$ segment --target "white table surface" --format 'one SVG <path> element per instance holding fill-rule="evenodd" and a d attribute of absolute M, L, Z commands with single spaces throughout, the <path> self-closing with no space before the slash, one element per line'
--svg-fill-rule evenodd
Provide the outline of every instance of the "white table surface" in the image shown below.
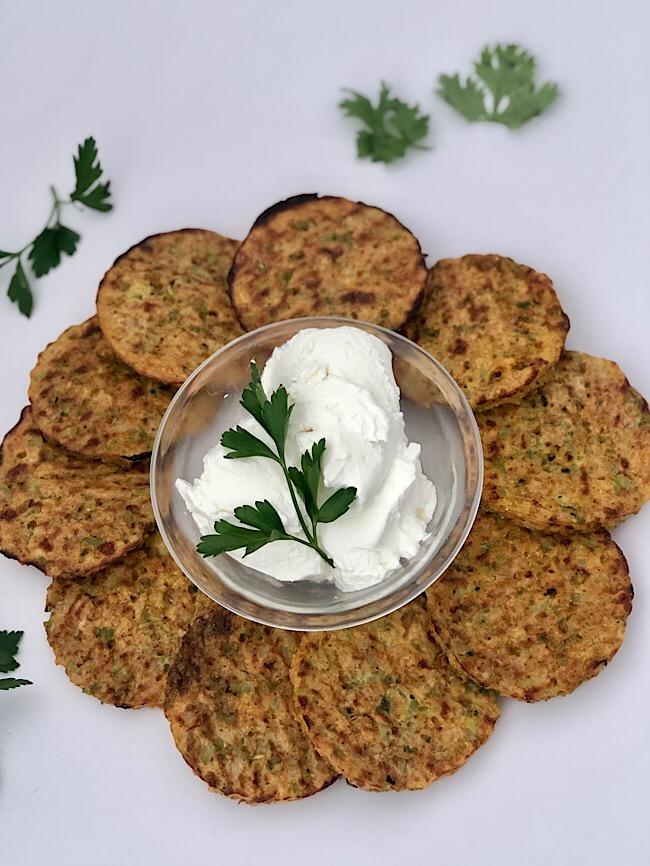
<path fill-rule="evenodd" d="M 12 427 L 25 400 L 28 374 L 38 351 L 66 327 L 91 315 L 98 280 L 117 254 L 151 232 L 200 225 L 242 238 L 257 213 L 276 200 L 305 190 L 341 194 L 380 205 L 396 213 L 418 236 L 431 259 L 471 252 L 501 252 L 550 273 L 573 324 L 567 345 L 616 359 L 639 389 L 650 396 L 650 321 L 647 255 L 649 174 L 647 156 L 650 7 L 645 0 L 469 0 L 280 2 L 2 2 L 0 181 L 0 246 L 21 246 L 46 216 L 48 183 L 70 186 L 72 149 L 87 135 L 94 135 L 114 191 L 115 210 L 108 216 L 85 214 L 68 218 L 84 237 L 76 255 L 38 283 L 35 316 L 28 322 L 5 299 L 7 272 L 0 274 L 0 432 Z M 0 627 L 25 629 L 20 672 L 35 685 L 0 696 L 0 861 L 8 866 L 103 866 L 107 864 L 324 864 L 435 863 L 441 866 L 509 866 L 578 864 L 635 866 L 647 861 L 649 670 L 650 507 L 614 533 L 629 559 L 637 594 L 625 644 L 606 671 L 569 697 L 529 706 L 506 700 L 494 736 L 461 771 L 423 792 L 379 795 L 359 792 L 341 783 L 300 803 L 251 809 L 209 793 L 176 753 L 161 711 L 126 711 L 103 706 L 71 685 L 53 661 L 42 626 L 46 578 L 33 569 L 0 559 Z M 539 57 L 542 75 L 562 83 L 562 98 L 547 116 L 516 133 L 496 125 L 469 125 L 431 94 L 437 73 L 465 70 L 484 41 L 521 41 Z M 432 112 L 433 148 L 389 169 L 354 159 L 354 126 L 336 108 L 342 85 L 373 91 L 382 77 Z"/>

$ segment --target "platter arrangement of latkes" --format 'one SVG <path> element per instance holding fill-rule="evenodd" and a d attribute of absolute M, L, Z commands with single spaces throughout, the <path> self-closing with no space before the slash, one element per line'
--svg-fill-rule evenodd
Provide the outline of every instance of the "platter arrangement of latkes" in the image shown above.
<path fill-rule="evenodd" d="M 604 668 L 622 643 L 633 594 L 627 563 L 608 531 L 650 499 L 650 417 L 647 405 L 614 362 L 564 349 L 569 324 L 549 277 L 501 255 L 471 255 L 439 261 L 428 271 L 417 239 L 394 217 L 378 208 L 333 197 L 298 196 L 270 208 L 258 218 L 242 244 L 206 230 L 187 229 L 146 238 L 119 257 L 100 282 L 96 316 L 67 330 L 41 353 L 31 375 L 29 405 L 3 441 L 0 468 L 0 548 L 5 555 L 35 566 L 52 578 L 46 600 L 48 641 L 70 680 L 94 698 L 124 708 L 163 707 L 175 742 L 188 764 L 214 791 L 250 803 L 290 800 L 314 794 L 342 775 L 353 786 L 373 791 L 422 788 L 457 769 L 488 739 L 499 716 L 499 696 L 530 702 L 566 695 Z M 261 626 L 223 610 L 197 591 L 175 565 L 156 531 L 149 498 L 148 461 L 155 433 L 176 387 L 206 358 L 241 333 L 282 318 L 337 314 L 401 331 L 440 361 L 463 388 L 480 426 L 486 468 L 482 505 L 468 540 L 453 564 L 424 595 L 387 617 L 356 628 L 303 634 Z"/>

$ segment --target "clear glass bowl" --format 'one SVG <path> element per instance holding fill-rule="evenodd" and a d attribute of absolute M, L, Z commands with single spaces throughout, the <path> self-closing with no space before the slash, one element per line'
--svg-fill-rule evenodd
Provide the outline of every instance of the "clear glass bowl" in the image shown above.
<path fill-rule="evenodd" d="M 184 573 L 210 598 L 237 614 L 268 625 L 294 630 L 325 630 L 352 626 L 386 615 L 415 598 L 445 571 L 466 539 L 479 506 L 483 476 L 482 450 L 477 424 L 463 393 L 447 371 L 421 348 L 397 333 L 369 324 L 337 317 L 315 317 L 276 322 L 234 340 L 203 363 L 183 384 L 169 406 L 157 434 L 151 461 L 151 494 L 157 525 L 168 549 Z M 232 423 L 242 389 L 249 381 L 249 362 L 255 357 L 261 369 L 274 349 L 305 328 L 331 328 L 343 325 L 355 326 L 381 339 L 390 348 L 409 440 L 420 443 L 423 470 L 436 486 L 438 502 L 425 539 L 416 555 L 372 588 L 350 592 L 339 591 L 333 584 L 312 581 L 282 582 L 248 567 L 226 555 L 205 559 L 195 551 L 200 533 L 175 486 L 176 478 L 192 481 L 202 473 L 203 457 Z"/>

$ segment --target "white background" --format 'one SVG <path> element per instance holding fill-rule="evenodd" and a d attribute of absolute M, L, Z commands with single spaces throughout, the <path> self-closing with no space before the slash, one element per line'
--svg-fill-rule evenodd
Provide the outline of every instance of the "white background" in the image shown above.
<path fill-rule="evenodd" d="M 4 298 L 8 274 L 0 272 L 0 433 L 14 424 L 25 399 L 29 371 L 44 344 L 92 313 L 97 281 L 118 253 L 151 232 L 198 225 L 241 238 L 260 209 L 291 194 L 313 190 L 359 198 L 394 211 L 415 232 L 432 259 L 478 251 L 505 253 L 551 274 L 572 322 L 568 345 L 616 359 L 639 389 L 650 395 L 650 318 L 647 256 L 649 173 L 647 160 L 650 8 L 646 0 L 421 0 L 330 0 L 287 2 L 12 2 L 0 0 L 0 197 L 0 247 L 16 249 L 37 230 L 48 209 L 47 185 L 71 186 L 71 151 L 86 135 L 94 135 L 115 194 L 113 214 L 71 214 L 68 221 L 84 235 L 77 254 L 38 284 L 35 316 L 28 322 Z M 250 809 L 209 793 L 175 752 L 162 712 L 104 707 L 72 686 L 54 663 L 42 629 L 45 577 L 7 560 L 0 561 L 0 627 L 25 629 L 20 672 L 36 684 L 0 697 L 0 861 L 13 866 L 103 866 L 107 864 L 370 864 L 435 863 L 443 866 L 636 865 L 647 861 L 648 783 L 650 508 L 615 532 L 630 561 L 637 595 L 625 645 L 606 671 L 570 697 L 531 707 L 507 701 L 493 737 L 460 772 L 419 793 L 369 795 L 338 784 L 316 797 L 294 804 Z M 541 75 L 561 83 L 562 98 L 545 117 L 514 133 L 495 125 L 469 125 L 432 94 L 435 76 L 465 70 L 484 41 L 518 40 L 539 56 Z M 389 168 L 354 159 L 354 124 L 342 118 L 336 106 L 342 85 L 373 91 L 382 77 L 432 113 L 432 149 Z"/>

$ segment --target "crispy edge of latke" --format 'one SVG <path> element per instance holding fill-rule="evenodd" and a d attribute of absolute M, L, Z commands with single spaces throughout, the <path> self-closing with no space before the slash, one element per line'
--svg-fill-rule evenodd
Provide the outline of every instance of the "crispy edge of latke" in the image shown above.
<path fill-rule="evenodd" d="M 648 493 L 636 509 L 620 513 L 608 521 L 595 520 L 578 525 L 558 522 L 554 516 L 550 521 L 536 521 L 530 517 L 523 518 L 509 509 L 500 506 L 482 496 L 481 505 L 485 510 L 504 518 L 525 529 L 551 534 L 573 532 L 586 533 L 604 529 L 610 532 L 630 516 L 637 514 L 650 499 L 650 482 L 648 482 Z M 628 377 L 616 361 L 579 350 L 570 350 L 563 348 L 558 363 L 568 356 L 583 356 L 612 365 L 620 374 L 623 380 L 617 390 L 624 395 L 631 393 L 637 402 L 640 416 L 648 416 L 646 423 L 650 424 L 650 407 L 648 401 L 629 381 Z M 537 390 L 541 390 L 552 381 L 557 364 L 550 366 L 548 378 L 537 387 L 531 389 L 519 399 L 505 401 L 503 406 L 490 407 L 496 409 L 520 406 L 523 401 Z"/>
<path fill-rule="evenodd" d="M 180 688 L 180 681 L 184 678 L 177 673 L 177 663 L 180 659 L 191 630 L 201 627 L 203 623 L 209 619 L 217 619 L 220 623 L 219 634 L 227 635 L 226 624 L 238 616 L 214 602 L 214 610 L 202 610 L 197 602 L 197 611 L 180 643 L 179 647 L 169 669 L 162 708 L 170 729 L 175 748 L 196 777 L 207 786 L 211 793 L 250 806 L 263 806 L 304 800 L 327 789 L 342 776 L 317 749 L 309 736 L 303 719 L 296 711 L 296 697 L 292 679 L 290 675 L 291 665 L 287 668 L 286 675 L 291 688 L 292 699 L 287 707 L 287 712 L 292 715 L 317 757 L 330 766 L 332 772 L 330 777 L 323 786 L 303 796 L 278 799 L 251 799 L 236 793 L 227 794 L 217 787 L 209 784 L 196 767 L 191 763 L 184 751 L 179 748 L 172 727 L 172 721 L 168 714 L 169 705 L 174 697 L 183 694 Z M 177 679 L 174 683 L 172 674 Z"/>
<path fill-rule="evenodd" d="M 156 526 L 154 517 L 152 512 L 150 524 L 144 531 L 140 540 L 119 553 L 107 559 L 95 567 L 81 574 L 77 571 L 55 575 L 49 574 L 43 564 L 31 559 L 23 559 L 18 555 L 0 546 L 0 553 L 8 559 L 26 566 L 32 566 L 52 580 L 62 579 L 71 579 L 75 577 L 83 577 L 93 574 L 122 559 L 130 552 L 140 547 L 154 531 Z M 2 469 L 4 458 L 4 448 L 7 438 L 18 429 L 27 414 L 31 414 L 31 404 L 22 408 L 18 422 L 5 434 L 0 445 L 0 470 Z M 42 433 L 33 419 L 32 414 L 32 420 L 39 434 L 51 447 L 57 448 L 78 460 L 85 460 L 89 463 L 101 463 L 104 461 L 94 461 L 68 451 L 59 444 L 50 442 Z M 129 464 L 136 472 L 147 464 L 143 462 L 135 464 Z M 117 465 L 109 461 L 109 465 Z"/>
<path fill-rule="evenodd" d="M 561 321 L 557 330 L 562 334 L 562 343 L 556 360 L 551 362 L 538 358 L 538 363 L 529 363 L 530 373 L 526 381 L 518 388 L 504 389 L 495 397 L 474 402 L 465 394 L 467 400 L 474 412 L 482 412 L 504 404 L 516 404 L 528 394 L 544 385 L 551 376 L 565 349 L 566 339 L 571 326 L 570 318 L 562 306 L 556 289 L 551 279 L 545 272 L 537 270 L 528 265 L 522 265 L 510 256 L 494 253 L 469 253 L 458 257 L 440 259 L 427 269 L 428 273 L 419 308 L 415 312 L 400 328 L 400 332 L 407 327 L 412 329 L 410 334 L 405 336 L 430 355 L 429 350 L 419 343 L 424 325 L 424 321 L 418 321 L 417 316 L 423 313 L 426 318 L 426 303 L 431 303 L 435 293 L 433 288 L 434 270 L 440 263 L 461 261 L 469 257 L 495 257 L 524 268 L 548 282 L 548 287 L 554 296 L 562 315 Z"/>
<path fill-rule="evenodd" d="M 233 284 L 238 272 L 238 259 L 240 252 L 248 237 L 254 229 L 264 226 L 272 217 L 285 211 L 297 208 L 307 203 L 317 201 L 338 200 L 380 211 L 397 222 L 415 241 L 421 264 L 427 275 L 417 296 L 414 300 L 402 323 L 392 330 L 398 332 L 410 322 L 419 312 L 425 299 L 429 270 L 426 264 L 426 255 L 417 236 L 396 217 L 392 212 L 378 206 L 340 196 L 328 194 L 310 193 L 299 193 L 274 203 L 261 212 L 254 221 L 235 254 L 226 279 L 228 296 L 236 317 L 245 333 L 250 332 L 249 328 L 244 322 L 233 296 Z"/>
<path fill-rule="evenodd" d="M 112 342 L 102 324 L 102 320 L 100 296 L 109 276 L 114 267 L 140 246 L 150 241 L 173 234 L 201 234 L 205 233 L 218 234 L 225 239 L 241 246 L 241 242 L 213 230 L 195 227 L 187 227 L 179 229 L 174 229 L 149 235 L 132 245 L 118 256 L 104 273 L 99 283 L 95 300 L 96 313 L 101 331 L 113 352 L 123 363 L 139 375 L 153 380 L 162 384 L 178 388 L 186 379 L 164 378 L 154 375 L 149 371 L 134 366 L 132 359 L 128 359 L 119 351 L 117 346 Z M 236 321 L 241 325 L 238 314 L 232 302 L 226 273 L 226 292 Z"/>
<path fill-rule="evenodd" d="M 176 386 L 153 379 L 140 373 L 119 357 L 100 329 L 98 313 L 94 313 L 91 317 L 76 325 L 69 326 L 57 337 L 49 342 L 38 354 L 36 363 L 30 372 L 28 391 L 29 406 L 24 408 L 31 408 L 33 421 L 45 440 L 51 444 L 63 449 L 73 455 L 88 460 L 95 460 L 113 465 L 117 465 L 126 469 L 151 457 L 152 449 L 131 455 L 119 455 L 115 453 L 89 454 L 82 450 L 76 450 L 67 445 L 63 444 L 43 430 L 38 421 L 38 417 L 32 395 L 32 376 L 45 352 L 72 328 L 82 328 L 87 326 L 95 319 L 103 338 L 119 362 L 126 366 L 133 376 L 148 379 L 160 386 L 175 389 Z M 175 393 L 173 389 L 170 395 L 170 402 Z"/>
<path fill-rule="evenodd" d="M 628 561 L 622 549 L 611 536 L 606 528 L 598 527 L 591 530 L 573 531 L 567 528 L 563 531 L 549 533 L 541 530 L 535 529 L 510 521 L 518 528 L 532 534 L 549 535 L 553 538 L 563 535 L 571 537 L 579 535 L 592 534 L 601 536 L 604 541 L 611 544 L 617 549 L 627 582 L 624 604 L 626 608 L 623 639 L 608 657 L 599 661 L 590 674 L 571 689 L 562 690 L 544 697 L 534 697 L 532 692 L 539 692 L 539 689 L 526 691 L 522 691 L 522 696 L 500 692 L 493 686 L 487 685 L 466 669 L 451 647 L 452 641 L 446 627 L 433 615 L 427 593 L 427 607 L 432 627 L 429 634 L 436 642 L 452 667 L 458 675 L 474 683 L 482 689 L 491 693 L 498 697 L 514 700 L 525 703 L 542 703 L 557 697 L 565 697 L 573 693 L 582 685 L 597 676 L 617 654 L 623 643 L 629 617 L 633 610 L 634 588 L 631 578 Z M 496 517 L 507 522 L 509 518 L 496 513 Z"/>
<path fill-rule="evenodd" d="M 455 664 L 448 658 L 446 650 L 440 643 L 436 634 L 425 591 L 408 604 L 414 604 L 419 599 L 422 605 L 424 617 L 423 627 L 429 640 L 437 649 L 443 665 L 447 665 L 453 674 L 461 683 L 478 688 L 485 696 L 493 698 L 496 715 L 487 720 L 488 732 L 486 736 L 467 756 L 460 764 L 439 774 L 424 785 L 417 787 L 389 788 L 359 785 L 348 779 L 344 771 L 333 768 L 350 787 L 373 793 L 384 793 L 388 791 L 418 791 L 425 790 L 442 778 L 453 775 L 465 765 L 468 761 L 490 738 L 501 715 L 500 695 L 494 690 L 486 688 L 472 678 L 459 666 Z M 314 636 L 312 631 L 303 634 L 299 645 L 292 659 L 290 671 L 294 700 L 294 714 L 302 725 L 316 751 L 320 754 L 304 718 L 303 709 L 300 705 L 297 690 L 300 677 L 298 667 L 301 659 L 300 652 L 303 642 Z M 322 755 L 325 761 L 331 761 L 326 755 Z"/>

